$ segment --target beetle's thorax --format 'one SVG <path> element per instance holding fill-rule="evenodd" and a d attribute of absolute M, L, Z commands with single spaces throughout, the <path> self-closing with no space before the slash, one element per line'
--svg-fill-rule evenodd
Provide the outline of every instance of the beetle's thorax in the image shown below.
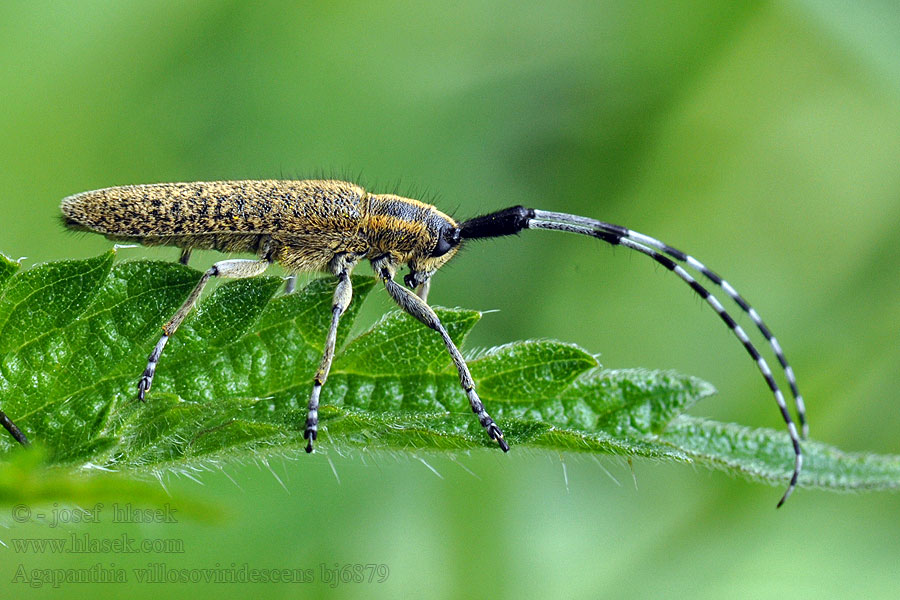
<path fill-rule="evenodd" d="M 423 271 L 434 271 L 452 257 L 456 249 L 437 257 L 432 256 L 443 231 L 457 227 L 456 222 L 450 217 L 431 205 L 412 199 L 390 194 L 368 194 L 367 211 L 363 226 L 370 248 L 369 259 L 389 255 L 399 264 L 409 264 L 411 269 Z"/>

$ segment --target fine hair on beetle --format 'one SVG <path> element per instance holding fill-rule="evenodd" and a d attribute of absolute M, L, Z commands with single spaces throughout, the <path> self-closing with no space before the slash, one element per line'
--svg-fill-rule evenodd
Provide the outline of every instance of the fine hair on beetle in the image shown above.
<path fill-rule="evenodd" d="M 656 239 L 621 226 L 571 214 L 515 206 L 459 222 L 430 204 L 395 194 L 374 194 L 353 183 L 332 179 L 303 180 L 248 180 L 151 184 L 113 187 L 71 195 L 60 204 L 64 223 L 70 229 L 100 233 L 110 239 L 152 246 L 174 246 L 181 249 L 180 262 L 187 264 L 193 249 L 254 253 L 255 259 L 221 259 L 206 270 L 182 305 L 163 327 L 162 335 L 148 356 L 146 368 L 137 383 L 137 397 L 142 401 L 151 388 L 154 375 L 167 342 L 197 302 L 208 281 L 215 277 L 235 279 L 258 276 L 276 262 L 292 273 L 324 270 L 337 279 L 322 359 L 312 379 L 304 436 L 310 453 L 317 438 L 319 399 L 333 360 L 338 325 L 352 298 L 351 272 L 362 260 L 369 260 L 377 277 L 400 308 L 440 335 L 455 366 L 470 407 L 487 434 L 504 451 L 510 450 L 501 430 L 480 399 L 465 360 L 426 298 L 433 274 L 456 255 L 466 241 L 514 235 L 528 229 L 544 229 L 584 235 L 646 255 L 676 275 L 710 305 L 750 355 L 774 397 L 791 439 L 794 462 L 789 484 L 778 504 L 779 508 L 795 489 L 802 466 L 801 438 L 808 434 L 804 404 L 793 371 L 775 337 L 759 315 L 731 284 L 694 257 Z M 743 329 L 720 302 L 690 271 L 697 273 L 730 298 L 751 319 L 774 353 L 789 385 L 800 426 L 799 432 L 771 369 Z M 27 437 L 2 411 L 0 422 L 21 444 L 27 444 Z M 410 270 L 403 278 L 404 286 L 395 281 L 398 269 L 405 265 Z"/>

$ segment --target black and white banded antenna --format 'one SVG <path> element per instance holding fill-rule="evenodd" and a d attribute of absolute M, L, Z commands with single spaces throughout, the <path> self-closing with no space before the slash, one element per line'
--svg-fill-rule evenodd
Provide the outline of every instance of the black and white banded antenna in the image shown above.
<path fill-rule="evenodd" d="M 774 396 L 791 439 L 795 457 L 793 471 L 788 487 L 776 506 L 781 507 L 795 489 L 802 466 L 803 457 L 800 442 L 800 437 L 782 392 L 774 378 L 770 367 L 753 344 L 744 330 L 731 316 L 718 299 L 679 263 L 684 263 L 723 290 L 751 319 L 769 344 L 782 367 L 792 393 L 803 437 L 807 437 L 808 433 L 804 402 L 798 388 L 793 370 L 787 360 L 779 343 L 756 310 L 741 296 L 733 286 L 695 258 L 656 239 L 624 227 L 576 215 L 532 209 L 516 206 L 468 220 L 460 224 L 461 239 L 489 238 L 515 234 L 525 229 L 543 229 L 561 231 L 594 237 L 615 246 L 620 245 L 646 255 L 677 275 L 710 305 L 742 344 L 755 363 Z"/>

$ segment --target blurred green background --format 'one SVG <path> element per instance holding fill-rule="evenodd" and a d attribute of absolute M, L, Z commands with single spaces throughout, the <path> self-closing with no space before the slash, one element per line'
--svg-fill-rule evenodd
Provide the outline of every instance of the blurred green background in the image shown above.
<path fill-rule="evenodd" d="M 57 221 L 59 199 L 74 192 L 120 184 L 226 178 L 357 176 L 371 189 L 414 192 L 459 217 L 517 204 L 590 216 L 630 226 L 690 252 L 727 277 L 757 307 L 786 349 L 807 401 L 813 437 L 849 450 L 897 453 L 900 307 L 900 10 L 893 1 L 687 2 L 338 2 L 323 3 L 199 2 L 3 2 L 0 9 L 0 252 L 34 262 L 95 255 L 111 245 L 100 237 L 66 235 Z M 267 464 L 222 465 L 205 472 L 163 476 L 175 505 L 183 494 L 223 505 L 229 516 L 221 523 L 184 519 L 176 525 L 70 525 L 63 534 L 184 539 L 184 554 L 26 554 L 0 547 L 2 594 L 149 598 L 164 594 L 212 596 L 461 597 L 896 597 L 900 586 L 900 498 L 890 494 L 843 495 L 801 490 L 776 513 L 780 490 L 682 466 L 542 454 L 482 452 L 457 456 L 341 455 L 323 445 L 315 456 L 273 456 Z M 651 260 L 586 239 L 549 232 L 527 232 L 518 238 L 474 244 L 436 277 L 430 299 L 436 304 L 489 310 L 467 347 L 546 337 L 579 343 L 609 367 L 672 368 L 705 378 L 721 391 L 691 412 L 754 426 L 782 427 L 771 396 L 744 351 L 706 305 Z M 362 563 L 388 564 L 391 576 L 382 584 L 142 585 L 34 589 L 11 582 L 18 567 L 88 567 L 97 563 L 129 569 L 155 563 L 179 567 L 311 568 Z M 19 524 L 2 514 L 0 539 L 64 535 L 45 526 Z M 385 293 L 375 290 L 364 309 L 364 322 L 392 308 Z M 177 249 L 132 249 L 119 256 L 177 258 Z M 201 252 L 197 267 L 215 259 Z"/>

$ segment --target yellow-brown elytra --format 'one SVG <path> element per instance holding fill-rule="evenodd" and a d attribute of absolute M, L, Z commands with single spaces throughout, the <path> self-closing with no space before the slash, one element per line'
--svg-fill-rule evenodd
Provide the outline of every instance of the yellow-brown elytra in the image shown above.
<path fill-rule="evenodd" d="M 546 229 L 586 235 L 648 255 L 683 280 L 715 310 L 753 359 L 774 396 L 792 441 L 795 460 L 790 483 L 777 506 L 781 506 L 794 490 L 802 465 L 800 438 L 783 395 L 769 367 L 747 335 L 715 297 L 685 267 L 701 274 L 731 298 L 750 318 L 768 342 L 783 369 L 790 386 L 804 437 L 807 433 L 805 410 L 793 373 L 780 346 L 760 316 L 730 284 L 693 257 L 658 240 L 629 229 L 585 217 L 515 206 L 458 223 L 432 205 L 391 194 L 371 194 L 356 184 L 334 180 L 247 180 L 122 186 L 80 193 L 64 199 L 61 206 L 66 227 L 100 233 L 113 240 L 180 247 L 182 263 L 187 264 L 192 249 L 213 249 L 225 252 L 253 252 L 258 258 L 220 260 L 205 272 L 183 305 L 163 327 L 163 335 L 148 357 L 148 364 L 137 385 L 140 400 L 149 391 L 164 346 L 192 308 L 211 277 L 244 278 L 259 275 L 275 261 L 290 271 L 328 271 L 338 279 L 333 299 L 331 322 L 321 363 L 313 378 L 305 432 L 308 453 L 317 437 L 319 397 L 333 360 L 337 326 L 352 297 L 350 273 L 363 258 L 370 261 L 375 273 L 399 307 L 440 334 L 455 365 L 471 408 L 489 436 L 506 452 L 509 448 L 499 427 L 489 415 L 478 396 L 466 362 L 426 299 L 432 274 L 454 256 L 466 240 L 507 236 L 528 229 Z M 25 436 L 2 414 L 0 421 L 24 444 Z M 409 268 L 404 287 L 393 280 L 402 264 Z"/>

